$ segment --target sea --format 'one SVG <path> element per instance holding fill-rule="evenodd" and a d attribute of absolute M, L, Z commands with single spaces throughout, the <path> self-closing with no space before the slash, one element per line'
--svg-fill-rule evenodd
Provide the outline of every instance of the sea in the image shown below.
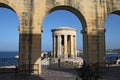
<path fill-rule="evenodd" d="M 120 59 L 120 53 L 106 53 L 106 61 L 110 63 L 115 63 L 117 59 Z"/>
<path fill-rule="evenodd" d="M 18 55 L 18 51 L 6 51 L 8 52 L 4 51 L 0 51 L 0 58 L 16 58 L 14 57 Z"/>
<path fill-rule="evenodd" d="M 7 51 L 8 52 L 4 51 L 0 51 L 0 66 L 14 66 L 18 65 L 18 58 L 16 58 L 14 57 L 18 55 L 18 52 L 16 51 L 9 51 L 11 52 Z"/>
<path fill-rule="evenodd" d="M 6 51 L 8 52 L 4 51 L 0 51 L 0 66 L 7 66 L 14 65 L 18 65 L 18 59 L 14 57 L 17 56 L 19 52 L 17 51 Z M 119 57 L 120 59 L 120 53 L 106 53 L 106 61 L 109 62 L 115 62 Z"/>

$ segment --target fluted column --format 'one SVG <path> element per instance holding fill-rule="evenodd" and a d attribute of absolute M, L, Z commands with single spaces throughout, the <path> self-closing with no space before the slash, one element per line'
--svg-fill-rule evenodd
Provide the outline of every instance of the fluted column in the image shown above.
<path fill-rule="evenodd" d="M 67 49 L 67 35 L 64 35 L 64 57 L 67 58 L 68 58 Z"/>
<path fill-rule="evenodd" d="M 57 57 L 60 57 L 61 53 L 60 55 L 61 50 L 60 52 L 61 48 L 60 50 L 61 46 L 60 48 L 61 44 L 60 46 L 61 42 L 61 36 L 60 35 L 56 36 L 58 37 L 57 40 L 58 38 L 57 42 L 58 40 L 57 45 Z"/>
<path fill-rule="evenodd" d="M 60 58 L 61 56 L 61 36 L 60 34 L 58 40 L 59 38 L 59 54 L 58 54 Z"/>
<path fill-rule="evenodd" d="M 76 49 L 77 51 L 76 46 L 76 36 L 74 35 L 73 39 L 74 37 L 74 57 L 77 57 Z"/>
<path fill-rule="evenodd" d="M 73 49 L 74 45 L 73 47 L 73 35 L 70 36 L 71 40 L 71 47 L 70 45 L 71 51 L 71 58 L 74 58 L 74 54 Z"/>
<path fill-rule="evenodd" d="M 56 52 L 56 36 L 54 34 L 53 39 L 53 57 L 56 58 L 57 57 Z"/>

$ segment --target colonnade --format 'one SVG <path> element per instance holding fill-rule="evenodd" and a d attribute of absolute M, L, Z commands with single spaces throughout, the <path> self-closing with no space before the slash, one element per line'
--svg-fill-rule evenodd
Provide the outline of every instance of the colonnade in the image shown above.
<path fill-rule="evenodd" d="M 66 58 L 73 58 L 77 56 L 76 51 L 77 51 L 76 48 L 76 30 L 72 28 L 64 27 L 59 27 L 61 28 L 54 29 L 52 30 L 53 34 L 53 54 L 54 58 L 61 58 L 59 57 Z"/>

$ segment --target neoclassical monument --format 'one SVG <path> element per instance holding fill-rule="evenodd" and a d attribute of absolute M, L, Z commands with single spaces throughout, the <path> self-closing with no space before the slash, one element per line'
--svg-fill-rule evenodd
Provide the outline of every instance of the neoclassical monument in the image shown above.
<path fill-rule="evenodd" d="M 47 15 L 54 11 L 59 10 L 67 10 L 75 14 L 81 22 L 82 24 L 82 28 L 81 32 L 83 37 L 83 49 L 85 57 L 85 62 L 88 64 L 92 64 L 105 61 L 105 25 L 104 27 L 105 21 L 106 19 L 109 14 L 116 14 L 120 15 L 120 0 L 0 0 L 0 7 L 3 7 L 8 8 L 14 11 L 18 16 L 20 23 L 19 28 L 18 26 L 19 34 L 19 54 L 20 58 L 19 61 L 19 65 L 28 64 L 29 66 L 28 68 L 32 67 L 33 69 L 34 65 L 30 66 L 32 64 L 39 64 L 40 69 L 39 72 L 40 74 L 41 72 L 41 61 L 40 57 L 41 49 L 41 36 L 44 26 L 42 26 L 43 21 Z"/>
<path fill-rule="evenodd" d="M 78 30 L 68 27 L 59 27 L 61 28 L 52 29 L 51 32 L 52 30 L 53 42 L 53 50 L 54 58 L 61 58 L 59 57 L 64 58 L 75 58 L 77 56 L 76 51 L 77 50 L 76 47 L 76 31 Z"/>

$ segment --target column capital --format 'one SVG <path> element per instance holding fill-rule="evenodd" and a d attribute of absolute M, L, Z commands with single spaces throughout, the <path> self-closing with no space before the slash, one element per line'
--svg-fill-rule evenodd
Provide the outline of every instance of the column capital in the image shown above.
<path fill-rule="evenodd" d="M 67 33 L 66 35 L 62 35 L 64 36 L 68 36 Z"/>

